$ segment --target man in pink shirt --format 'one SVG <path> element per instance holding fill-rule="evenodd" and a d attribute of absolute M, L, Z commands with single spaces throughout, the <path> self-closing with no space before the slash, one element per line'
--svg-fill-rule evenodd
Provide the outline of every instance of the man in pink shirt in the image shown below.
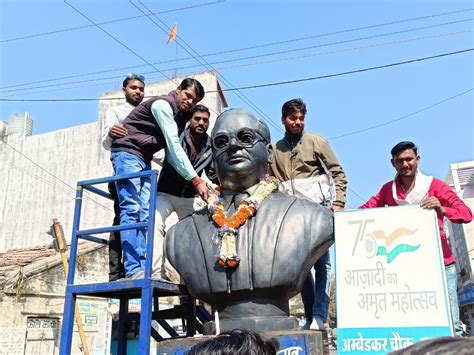
<path fill-rule="evenodd" d="M 379 192 L 358 208 L 370 208 L 411 204 L 418 204 L 423 208 L 436 210 L 446 273 L 453 320 L 457 334 L 463 334 L 459 318 L 459 310 L 457 294 L 457 280 L 455 264 L 455 258 L 442 227 L 444 217 L 455 223 L 469 223 L 472 219 L 472 212 L 448 185 L 436 178 L 422 174 L 418 169 L 420 159 L 416 146 L 413 142 L 405 141 L 399 143 L 392 148 L 391 153 L 392 157 L 391 162 L 397 173 L 394 180 L 383 185 Z"/>

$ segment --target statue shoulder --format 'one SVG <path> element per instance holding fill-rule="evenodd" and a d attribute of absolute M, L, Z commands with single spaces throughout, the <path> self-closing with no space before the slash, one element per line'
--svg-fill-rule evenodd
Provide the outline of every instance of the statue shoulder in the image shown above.
<path fill-rule="evenodd" d="M 269 208 L 279 210 L 286 210 L 288 215 L 287 218 L 308 218 L 313 218 L 317 217 L 326 220 L 333 220 L 333 213 L 328 208 L 306 198 L 292 195 L 288 195 L 278 191 L 270 195 L 264 202 Z"/>
<path fill-rule="evenodd" d="M 200 243 L 201 238 L 213 232 L 213 223 L 210 223 L 209 218 L 207 213 L 207 209 L 198 211 L 191 215 L 186 217 L 179 221 L 166 232 L 165 239 L 165 249 L 172 265 L 174 265 L 175 259 L 179 254 L 184 255 L 188 254 L 193 249 L 195 249 L 196 243 Z"/>
<path fill-rule="evenodd" d="M 209 217 L 207 209 L 203 209 L 195 212 L 191 215 L 187 216 L 180 220 L 173 226 L 169 229 L 166 235 L 171 237 L 177 234 L 181 235 L 186 230 L 195 228 L 196 225 L 201 225 L 203 221 L 209 221 Z"/>

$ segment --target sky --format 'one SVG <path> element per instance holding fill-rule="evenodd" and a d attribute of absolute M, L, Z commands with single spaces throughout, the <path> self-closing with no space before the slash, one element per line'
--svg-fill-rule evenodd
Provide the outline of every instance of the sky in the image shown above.
<path fill-rule="evenodd" d="M 281 106 L 287 100 L 299 97 L 307 103 L 306 130 L 327 137 L 349 180 L 348 207 L 355 208 L 377 192 L 383 183 L 393 178 L 394 171 L 390 163 L 390 150 L 398 141 L 411 140 L 418 145 L 423 173 L 445 179 L 450 163 L 474 160 L 473 135 L 473 51 L 465 51 L 474 48 L 472 1 L 401 0 L 387 1 L 282 1 L 208 0 L 186 1 L 150 0 L 116 1 L 41 1 L 1 0 L 0 8 L 0 120 L 7 120 L 10 115 L 28 111 L 34 121 L 34 135 L 97 121 L 98 98 L 102 92 L 119 89 L 124 76 L 130 72 L 144 74 L 148 83 L 214 68 L 218 70 L 223 88 L 257 86 L 226 94 L 230 108 L 246 108 L 269 122 L 273 143 L 282 137 Z M 179 40 L 167 45 L 168 31 L 177 22 Z M 79 98 L 95 99 L 88 101 L 47 101 L 54 99 L 75 99 Z M 3 101 L 38 99 L 45 101 Z"/>

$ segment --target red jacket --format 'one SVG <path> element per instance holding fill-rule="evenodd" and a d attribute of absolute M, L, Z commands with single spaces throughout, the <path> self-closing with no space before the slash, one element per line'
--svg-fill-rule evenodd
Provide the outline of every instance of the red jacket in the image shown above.
<path fill-rule="evenodd" d="M 454 223 L 468 223 L 472 221 L 473 217 L 471 211 L 449 186 L 439 179 L 433 178 L 432 182 L 428 191 L 428 197 L 437 197 L 447 213 L 445 217 Z M 358 208 L 371 208 L 389 206 L 397 206 L 392 194 L 392 186 L 393 180 L 383 185 L 379 192 Z M 445 266 L 455 263 L 455 258 L 442 227 L 444 217 L 439 213 L 437 213 L 438 222 L 444 259 Z M 405 193 L 401 187 L 398 179 L 395 180 L 398 199 L 405 199 Z"/>

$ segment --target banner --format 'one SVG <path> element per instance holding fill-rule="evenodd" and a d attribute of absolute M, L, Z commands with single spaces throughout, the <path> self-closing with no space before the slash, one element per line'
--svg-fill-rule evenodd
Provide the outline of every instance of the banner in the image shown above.
<path fill-rule="evenodd" d="M 452 324 L 443 258 L 437 220 L 434 210 L 425 210 L 416 205 L 405 206 L 342 211 L 335 213 L 335 237 L 338 353 L 360 354 L 365 353 L 382 354 L 409 346 L 414 343 L 428 338 L 453 335 Z"/>

